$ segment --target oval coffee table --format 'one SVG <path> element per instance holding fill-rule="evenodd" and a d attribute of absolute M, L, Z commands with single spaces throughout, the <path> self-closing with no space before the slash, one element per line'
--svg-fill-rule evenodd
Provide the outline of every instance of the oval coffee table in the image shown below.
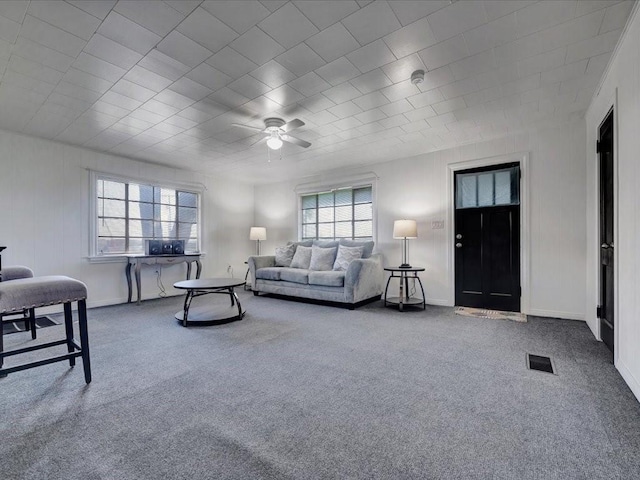
<path fill-rule="evenodd" d="M 242 319 L 245 313 L 233 288 L 245 285 L 243 280 L 231 278 L 206 278 L 191 280 L 181 281 L 174 284 L 174 288 L 187 290 L 183 310 L 175 314 L 175 318 L 180 321 L 184 327 L 191 326 L 208 326 L 228 323 Z M 205 305 L 191 309 L 192 298 L 215 293 L 228 295 L 230 299 L 230 306 L 218 304 Z"/>

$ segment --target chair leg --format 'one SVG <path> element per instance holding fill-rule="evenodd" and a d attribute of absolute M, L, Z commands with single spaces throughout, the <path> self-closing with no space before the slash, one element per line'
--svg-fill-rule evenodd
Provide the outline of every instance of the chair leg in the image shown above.
<path fill-rule="evenodd" d="M 78 305 L 79 327 L 81 344 L 83 364 L 85 380 L 88 385 L 91 381 L 91 371 L 89 349 L 89 345 L 87 325 L 86 304 L 86 300 L 79 300 Z"/>
<path fill-rule="evenodd" d="M 36 339 L 36 325 L 35 308 L 31 308 L 30 310 L 29 308 L 29 316 L 31 335 L 32 339 Z"/>
<path fill-rule="evenodd" d="M 29 310 L 25 310 L 23 311 L 24 323 L 24 329 L 25 331 L 29 331 L 30 329 L 30 319 Z"/>
<path fill-rule="evenodd" d="M 66 336 L 68 351 L 68 353 L 74 353 L 74 347 L 72 343 L 74 334 L 73 330 L 71 304 L 72 303 L 68 302 L 64 304 L 64 316 Z M 69 363 L 71 367 L 74 367 L 76 362 L 74 357 L 69 359 Z"/>

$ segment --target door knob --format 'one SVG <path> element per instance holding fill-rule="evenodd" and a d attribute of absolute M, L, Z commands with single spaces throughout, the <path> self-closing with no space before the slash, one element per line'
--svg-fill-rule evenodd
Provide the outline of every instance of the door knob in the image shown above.
<path fill-rule="evenodd" d="M 604 242 L 601 246 L 601 248 L 606 249 L 608 249 L 610 246 L 605 243 Z"/>
<path fill-rule="evenodd" d="M 462 235 L 461 234 L 457 234 L 456 237 L 456 239 L 462 239 Z"/>
<path fill-rule="evenodd" d="M 455 244 L 456 248 L 460 248 L 462 247 L 462 243 L 457 243 Z"/>

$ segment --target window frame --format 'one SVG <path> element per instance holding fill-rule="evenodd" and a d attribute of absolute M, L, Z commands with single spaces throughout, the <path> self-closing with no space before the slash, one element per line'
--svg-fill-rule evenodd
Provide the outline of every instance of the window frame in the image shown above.
<path fill-rule="evenodd" d="M 204 186 L 199 184 L 189 184 L 177 182 L 169 182 L 129 176 L 125 176 L 103 172 L 90 170 L 90 182 L 89 223 L 90 227 L 89 236 L 89 259 L 102 259 L 119 258 L 130 255 L 144 254 L 144 251 L 139 253 L 131 252 L 111 253 L 101 254 L 98 248 L 99 217 L 97 209 L 98 203 L 98 181 L 103 180 L 129 184 L 133 183 L 168 189 L 195 194 L 197 198 L 197 246 L 194 252 L 189 251 L 184 253 L 192 253 L 203 254 L 202 249 L 204 242 L 203 235 L 204 229 L 202 223 L 205 217 L 203 209 L 203 196 Z M 128 204 L 126 204 L 126 217 L 128 220 Z"/>

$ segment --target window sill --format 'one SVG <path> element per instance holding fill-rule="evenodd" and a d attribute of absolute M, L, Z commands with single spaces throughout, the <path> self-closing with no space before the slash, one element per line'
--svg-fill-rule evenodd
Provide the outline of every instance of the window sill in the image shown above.
<path fill-rule="evenodd" d="M 88 262 L 93 264 L 120 263 L 125 263 L 127 260 L 127 254 L 115 254 L 113 255 L 91 256 L 85 257 Z M 184 255 L 199 255 L 203 257 L 207 256 L 205 252 L 188 252 Z"/>

